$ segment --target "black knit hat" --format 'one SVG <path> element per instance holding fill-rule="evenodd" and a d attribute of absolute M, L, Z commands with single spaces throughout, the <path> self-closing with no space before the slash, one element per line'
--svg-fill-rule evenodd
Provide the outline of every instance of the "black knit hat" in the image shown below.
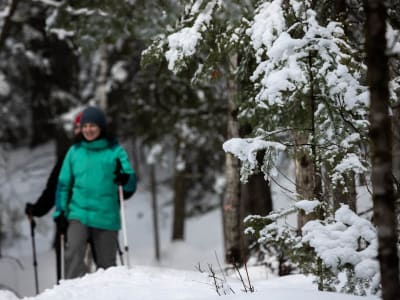
<path fill-rule="evenodd" d="M 87 108 L 83 110 L 82 116 L 80 122 L 82 127 L 85 123 L 93 123 L 99 126 L 101 130 L 105 130 L 106 126 L 106 119 L 104 114 L 103 111 L 98 108 L 94 107 L 87 107 Z"/>

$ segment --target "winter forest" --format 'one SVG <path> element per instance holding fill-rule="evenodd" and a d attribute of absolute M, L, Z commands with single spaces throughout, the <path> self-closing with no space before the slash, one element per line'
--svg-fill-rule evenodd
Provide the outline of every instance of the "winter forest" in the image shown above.
<path fill-rule="evenodd" d="M 18 224 L 26 222 L 23 206 L 34 199 L 23 199 L 16 203 L 10 190 L 10 179 L 20 167 L 35 176 L 35 171 L 13 160 L 13 154 L 22 149 L 32 152 L 51 143 L 55 158 L 67 150 L 72 141 L 71 124 L 74 115 L 90 104 L 105 110 L 110 127 L 127 148 L 138 177 L 138 186 L 150 192 L 154 216 L 158 214 L 156 200 L 168 189 L 166 204 L 171 207 L 171 241 L 185 241 L 187 221 L 219 210 L 222 229 L 220 266 L 207 270 L 215 280 L 215 272 L 239 272 L 245 289 L 253 290 L 247 270 L 257 265 L 277 277 L 301 274 L 312 276 L 316 290 L 389 300 L 400 300 L 399 254 L 400 216 L 400 3 L 396 0 L 127 0 L 28 0 L 0 0 L 0 214 L 0 260 L 24 237 Z M 154 233 L 157 249 L 157 218 L 154 217 Z M 283 197 L 290 200 L 287 205 L 277 205 Z M 218 294 L 225 289 L 213 281 Z"/>

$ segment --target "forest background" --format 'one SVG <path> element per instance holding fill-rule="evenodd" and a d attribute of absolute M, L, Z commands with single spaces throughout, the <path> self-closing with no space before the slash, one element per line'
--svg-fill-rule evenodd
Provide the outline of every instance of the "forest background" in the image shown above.
<path fill-rule="evenodd" d="M 349 270 L 349 277 L 383 292 L 383 299 L 399 299 L 398 252 L 398 198 L 400 171 L 399 122 L 399 33 L 400 7 L 397 1 L 297 1 L 293 0 L 255 1 L 65 1 L 39 0 L 29 1 L 9 0 L 0 3 L 0 93 L 2 125 L 0 131 L 2 153 L 23 146 L 34 147 L 55 138 L 59 154 L 69 145 L 64 114 L 90 104 L 100 106 L 106 111 L 112 128 L 121 139 L 129 139 L 134 145 L 134 166 L 147 157 L 154 170 L 166 159 L 174 161 L 174 176 L 170 183 L 174 191 L 174 223 L 172 240 L 184 239 L 184 216 L 212 209 L 216 204 L 223 207 L 225 258 L 226 263 L 242 265 L 249 255 L 267 256 L 275 256 L 279 262 L 277 272 L 284 274 L 302 266 L 308 272 L 319 274 L 319 289 L 331 289 L 335 271 Z M 315 221 L 326 227 L 339 221 L 334 215 L 342 203 L 377 227 L 381 276 L 377 284 L 375 273 L 361 278 L 353 261 L 336 261 L 332 266 L 306 236 Z M 279 168 L 278 159 L 295 160 L 296 168 L 290 193 L 302 204 L 292 208 L 298 215 L 298 228 L 279 231 L 269 226 L 291 210 L 268 215 L 273 210 L 269 185 Z M 361 186 L 370 188 L 374 204 L 373 211 L 361 212 L 356 208 L 357 190 Z M 362 252 L 374 243 L 372 238 L 359 235 L 355 252 Z M 11 238 L 5 224 L 10 212 L 2 209 L 1 239 Z M 220 193 L 221 203 L 201 202 L 208 193 Z M 294 244 L 304 246 L 301 253 L 293 253 Z M 249 238 L 244 235 L 245 228 L 255 236 Z M 0 197 L 1 204 L 6 207 L 6 199 Z M 310 206 L 315 210 L 307 215 Z M 3 154 L 2 165 L 7 164 Z"/>

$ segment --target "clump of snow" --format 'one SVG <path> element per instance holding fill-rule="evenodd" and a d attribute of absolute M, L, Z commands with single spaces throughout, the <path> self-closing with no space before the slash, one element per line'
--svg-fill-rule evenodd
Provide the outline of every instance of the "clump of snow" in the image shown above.
<path fill-rule="evenodd" d="M 150 150 L 146 160 L 147 164 L 151 165 L 156 163 L 159 159 L 158 159 L 162 152 L 163 148 L 161 144 L 155 144 Z"/>
<path fill-rule="evenodd" d="M 394 30 L 392 26 L 388 23 L 387 22 L 387 26 L 386 35 L 387 43 L 388 51 L 389 49 L 391 55 L 396 54 L 400 54 L 400 31 L 398 30 Z"/>
<path fill-rule="evenodd" d="M 128 72 L 125 70 L 124 65 L 125 67 L 125 62 L 121 61 L 119 61 L 113 65 L 111 69 L 112 78 L 119 82 L 121 82 L 125 81 L 128 76 Z"/>
<path fill-rule="evenodd" d="M 58 39 L 63 40 L 68 37 L 71 37 L 75 35 L 76 34 L 72 31 L 68 31 L 64 29 L 52 28 L 48 31 L 57 35 Z"/>
<path fill-rule="evenodd" d="M 169 70 L 175 70 L 175 65 L 177 61 L 182 59 L 185 57 L 190 56 L 194 54 L 199 39 L 201 39 L 201 34 L 199 33 L 197 28 L 192 27 L 188 28 L 187 27 L 182 29 L 178 32 L 168 36 L 168 44 L 169 50 L 165 54 L 167 61 L 169 62 L 168 65 Z"/>
<path fill-rule="evenodd" d="M 285 26 L 285 21 L 282 17 L 282 0 L 275 1 L 269 2 L 264 3 L 257 9 L 253 24 L 245 33 L 250 36 L 252 46 L 256 51 L 256 57 L 258 63 L 262 60 L 262 56 L 264 52 L 262 46 L 269 48 L 271 47 L 273 42 L 280 33 L 284 30 Z M 270 28 L 274 30 L 265 30 L 265 28 Z"/>
<path fill-rule="evenodd" d="M 324 264 L 330 267 L 334 272 L 348 264 L 354 265 L 355 270 L 355 275 L 360 278 L 375 280 L 379 275 L 379 263 L 376 259 L 377 255 L 377 236 L 375 227 L 369 221 L 358 216 L 346 205 L 342 205 L 336 212 L 334 222 L 329 223 L 325 223 L 319 220 L 310 221 L 303 226 L 302 231 L 303 235 L 302 242 L 310 244 L 315 250 L 318 256 L 323 260 Z"/>
<path fill-rule="evenodd" d="M 304 211 L 306 215 L 307 214 L 312 213 L 317 206 L 321 205 L 321 202 L 317 200 L 300 200 L 294 204 L 295 207 Z"/>
<path fill-rule="evenodd" d="M 353 153 L 347 153 L 344 158 L 335 166 L 334 171 L 331 177 L 333 182 L 335 183 L 340 182 L 345 182 L 344 177 L 343 179 L 343 174 L 349 173 L 351 171 L 355 173 L 356 174 L 361 174 L 367 172 L 367 169 L 362 163 L 357 155 Z"/>
<path fill-rule="evenodd" d="M 345 139 L 344 138 L 340 144 L 340 146 L 346 149 L 347 149 L 354 145 L 354 143 L 359 142 L 360 138 L 360 134 L 358 133 L 355 133 L 348 135 Z"/>
<path fill-rule="evenodd" d="M 238 138 L 233 138 L 223 143 L 223 147 L 224 151 L 231 153 L 237 157 L 240 161 L 249 163 L 253 170 L 257 165 L 257 161 L 256 157 L 258 151 L 271 148 L 282 151 L 287 147 L 282 144 L 277 142 L 266 141 L 259 137 L 254 138 L 244 138 L 246 139 Z"/>
<path fill-rule="evenodd" d="M 72 15 L 75 16 L 83 15 L 86 16 L 98 15 L 104 17 L 108 17 L 109 15 L 108 13 L 100 9 L 94 9 L 82 8 L 76 9 L 70 6 L 67 6 L 66 11 Z"/>
<path fill-rule="evenodd" d="M 0 74 L 0 96 L 8 96 L 10 92 L 10 87 L 7 81 L 6 80 L 5 76 L 1 71 Z"/>
<path fill-rule="evenodd" d="M 205 31 L 208 25 L 211 20 L 211 15 L 215 6 L 216 6 L 219 1 L 217 0 L 212 1 L 208 2 L 203 12 L 198 14 L 194 22 L 193 26 L 189 27 L 185 27 L 174 33 L 168 36 L 168 47 L 169 49 L 165 52 L 165 56 L 168 62 L 168 69 L 176 73 L 180 70 L 177 66 L 179 62 L 185 58 L 193 55 L 194 54 L 199 41 L 201 40 L 201 32 Z M 197 12 L 197 9 L 193 12 Z"/>

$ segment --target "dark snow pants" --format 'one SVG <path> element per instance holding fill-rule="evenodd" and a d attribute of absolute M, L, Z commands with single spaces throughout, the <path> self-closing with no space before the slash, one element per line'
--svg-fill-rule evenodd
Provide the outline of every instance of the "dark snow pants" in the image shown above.
<path fill-rule="evenodd" d="M 65 250 L 65 275 L 66 279 L 76 278 L 82 276 L 87 272 L 88 268 L 85 263 L 84 259 L 88 240 L 91 240 L 94 253 L 96 257 L 96 264 L 97 268 L 107 268 L 112 266 L 116 266 L 116 257 L 118 245 L 118 231 L 105 230 L 88 227 L 76 220 L 71 220 L 68 228 L 66 249 Z"/>

